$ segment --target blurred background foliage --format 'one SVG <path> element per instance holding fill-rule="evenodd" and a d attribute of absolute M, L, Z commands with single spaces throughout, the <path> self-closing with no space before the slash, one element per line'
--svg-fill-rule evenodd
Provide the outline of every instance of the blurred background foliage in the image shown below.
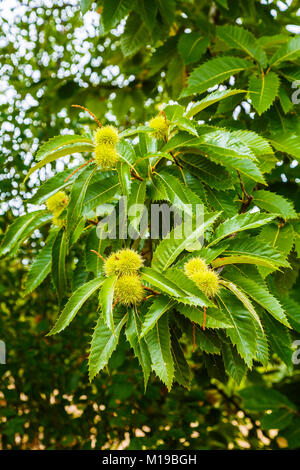
<path fill-rule="evenodd" d="M 109 370 L 97 378 L 92 385 L 87 382 L 87 348 L 96 306 L 91 301 L 75 320 L 72 329 L 57 337 L 44 337 L 58 312 L 53 287 L 46 282 L 37 291 L 27 297 L 22 296 L 21 288 L 24 284 L 28 265 L 42 243 L 43 233 L 38 232 L 22 247 L 17 260 L 0 262 L 0 339 L 4 339 L 7 347 L 7 365 L 0 365 L 0 449 L 86 449 L 90 448 L 231 449 L 271 449 L 300 447 L 300 429 L 299 366 L 295 366 L 293 373 L 275 355 L 270 369 L 254 368 L 240 387 L 228 380 L 218 361 L 213 363 L 213 377 L 207 377 L 204 361 L 209 362 L 211 358 L 196 351 L 191 364 L 194 372 L 191 391 L 187 392 L 177 385 L 171 393 L 153 378 L 144 396 L 142 376 L 125 343 L 114 353 Z M 103 122 L 115 122 L 121 129 L 147 120 L 155 114 L 161 104 L 176 98 L 194 64 L 185 64 L 177 44 L 179 36 L 188 29 L 213 37 L 215 24 L 242 24 L 257 36 L 278 35 L 278 39 L 299 23 L 299 7 L 296 1 L 228 1 L 157 0 L 80 2 L 87 12 L 83 17 L 78 0 L 14 0 L 0 3 L 2 34 L 0 38 L 1 95 L 0 140 L 0 235 L 13 217 L 31 208 L 25 204 L 36 187 L 57 170 L 76 165 L 78 161 L 64 158 L 33 175 L 24 187 L 20 184 L 33 163 L 33 156 L 39 144 L 60 133 L 80 132 L 85 128 L 93 129 L 95 125 L 86 114 L 73 108 L 70 104 L 80 104 L 89 108 Z M 293 200 L 299 212 L 299 170 L 287 157 L 270 174 L 269 183 L 271 188 Z M 246 107 L 234 102 L 235 96 L 227 108 L 223 108 L 224 120 L 232 118 L 232 110 L 237 106 L 239 119 L 246 122 L 251 119 Z M 115 8 L 117 2 L 123 4 L 118 21 L 112 23 L 102 12 L 110 8 Z M 258 129 L 263 129 L 268 123 L 268 113 L 256 120 Z M 277 279 L 284 295 L 284 282 L 296 283 L 295 274 L 288 279 Z M 299 297 L 299 287 L 295 283 L 294 298 Z M 294 125 L 291 115 L 288 126 Z M 294 258 L 295 273 L 298 262 Z M 127 23 L 123 18 L 129 13 Z"/>

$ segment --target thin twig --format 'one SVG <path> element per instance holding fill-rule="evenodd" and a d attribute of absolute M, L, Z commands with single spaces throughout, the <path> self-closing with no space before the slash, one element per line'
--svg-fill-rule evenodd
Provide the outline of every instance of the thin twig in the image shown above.
<path fill-rule="evenodd" d="M 88 112 L 93 118 L 97 123 L 99 127 L 102 127 L 102 124 L 101 123 L 93 113 L 87 108 L 80 105 L 70 105 L 73 107 L 82 109 Z"/>

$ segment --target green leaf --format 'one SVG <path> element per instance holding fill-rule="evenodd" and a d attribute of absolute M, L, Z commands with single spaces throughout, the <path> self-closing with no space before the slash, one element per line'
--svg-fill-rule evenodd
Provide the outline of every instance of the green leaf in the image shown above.
<path fill-rule="evenodd" d="M 107 246 L 111 244 L 111 239 L 102 239 L 97 236 L 97 229 L 95 226 L 90 232 L 87 239 L 85 254 L 86 266 L 87 271 L 90 271 L 94 273 L 95 277 L 101 275 L 104 263 L 102 259 L 90 250 L 95 250 L 104 257 L 104 251 Z"/>
<path fill-rule="evenodd" d="M 230 132 L 233 136 L 242 142 L 248 147 L 250 148 L 255 155 L 271 155 L 274 153 L 272 148 L 269 142 L 265 139 L 259 135 L 252 131 L 240 130 Z"/>
<path fill-rule="evenodd" d="M 203 351 L 210 354 L 220 354 L 220 342 L 215 332 L 203 331 L 201 325 L 201 328 L 196 324 L 194 329 L 192 323 L 181 315 L 176 315 L 176 321 L 178 325 L 182 331 L 187 337 L 192 344 L 193 338 L 195 332 L 195 346 L 200 348 Z"/>
<path fill-rule="evenodd" d="M 148 346 L 151 357 L 153 369 L 160 379 L 164 382 L 170 392 L 174 377 L 174 364 L 171 349 L 170 333 L 169 328 L 168 317 L 167 315 L 163 315 L 156 324 L 148 333 L 146 337 L 146 341 Z"/>
<path fill-rule="evenodd" d="M 190 390 L 191 375 L 191 371 L 188 362 L 187 362 L 180 344 L 175 332 L 172 332 L 171 341 L 171 348 L 174 365 L 175 369 L 174 374 L 174 380 L 181 385 L 189 390 Z"/>
<path fill-rule="evenodd" d="M 249 87 L 250 97 L 253 105 L 255 109 L 258 113 L 260 115 L 269 109 L 278 94 L 279 86 L 280 82 L 279 81 L 278 75 L 273 72 L 269 72 L 269 73 L 265 75 L 263 74 L 258 78 L 251 76 L 249 83 Z"/>
<path fill-rule="evenodd" d="M 296 36 L 289 41 L 284 45 L 277 50 L 270 60 L 270 65 L 272 66 L 276 66 L 280 63 L 284 61 L 292 61 L 297 58 L 300 54 L 300 37 Z"/>
<path fill-rule="evenodd" d="M 131 144 L 123 139 L 118 142 L 117 146 L 117 150 L 120 155 L 121 160 L 125 162 L 131 167 L 133 166 L 137 158 L 134 148 Z"/>
<path fill-rule="evenodd" d="M 52 335 L 58 333 L 66 328 L 74 318 L 78 311 L 81 307 L 96 290 L 100 288 L 104 281 L 104 278 L 98 277 L 88 282 L 82 286 L 77 289 L 72 295 L 63 310 L 57 321 L 54 326 L 48 334 L 48 335 Z"/>
<path fill-rule="evenodd" d="M 282 134 L 275 134 L 270 140 L 271 145 L 277 150 L 278 150 L 283 153 L 285 153 L 294 157 L 298 160 L 300 161 L 300 139 L 299 135 L 295 134 L 284 133 Z"/>
<path fill-rule="evenodd" d="M 80 0 L 80 6 L 82 14 L 83 15 L 90 9 L 93 2 L 93 0 Z"/>
<path fill-rule="evenodd" d="M 48 212 L 43 210 L 38 210 L 18 217 L 8 228 L 2 241 L 0 249 L 0 256 L 6 255 L 10 257 L 14 256 L 21 245 L 25 239 L 26 239 L 31 235 L 33 231 L 39 228 L 43 225 L 50 222 L 52 218 L 52 214 Z"/>
<path fill-rule="evenodd" d="M 151 306 L 147 312 L 143 323 L 141 331 L 140 338 L 142 338 L 151 330 L 162 315 L 169 310 L 175 305 L 175 302 L 167 297 L 159 295 L 154 300 Z"/>
<path fill-rule="evenodd" d="M 118 177 L 115 175 L 111 175 L 98 181 L 92 182 L 93 180 L 91 179 L 86 191 L 82 205 L 83 215 L 86 216 L 89 212 L 106 203 L 112 201 L 112 200 L 120 188 L 120 183 Z"/>
<path fill-rule="evenodd" d="M 276 216 L 272 214 L 254 213 L 246 213 L 242 214 L 239 214 L 227 220 L 218 226 L 215 232 L 212 240 L 208 246 L 211 246 L 215 244 L 226 237 L 234 233 L 255 228 L 259 227 L 266 224 L 275 218 Z"/>
<path fill-rule="evenodd" d="M 199 237 L 203 236 L 205 230 L 213 224 L 215 220 L 219 217 L 220 213 L 215 213 L 209 215 L 203 223 L 198 225 L 198 226 L 191 234 L 184 238 L 178 239 L 171 238 L 174 233 L 174 229 L 171 233 L 169 239 L 164 239 L 158 246 L 154 254 L 153 259 L 152 266 L 156 269 L 161 271 L 165 271 L 188 246 L 193 242 L 199 239 Z"/>
<path fill-rule="evenodd" d="M 189 77 L 188 82 L 188 87 L 181 92 L 181 97 L 188 96 L 197 93 L 201 93 L 214 86 L 221 83 L 230 77 L 252 66 L 251 62 L 235 57 L 228 56 L 226 57 L 220 57 L 212 59 L 201 65 L 195 69 L 193 71 Z"/>
<path fill-rule="evenodd" d="M 294 242 L 294 232 L 293 225 L 289 223 L 283 225 L 280 223 L 272 223 L 262 228 L 262 229 L 258 237 L 259 241 L 268 243 L 269 244 L 282 254 L 285 259 L 290 252 L 293 246 Z M 261 274 L 264 278 L 274 270 L 270 268 L 260 267 L 259 270 Z M 290 266 L 287 262 L 284 266 L 288 267 Z"/>
<path fill-rule="evenodd" d="M 229 376 L 233 378 L 236 382 L 239 385 L 247 372 L 247 366 L 243 360 L 239 355 L 234 347 L 229 344 L 223 343 L 222 346 L 222 351 L 225 369 Z"/>
<path fill-rule="evenodd" d="M 209 39 L 208 37 L 196 32 L 193 32 L 188 34 L 185 33 L 180 35 L 178 43 L 178 50 L 182 57 L 185 64 L 186 65 L 193 63 L 199 60 L 202 55 L 204 54 L 207 49 L 209 43 Z"/>
<path fill-rule="evenodd" d="M 206 312 L 206 320 L 205 324 L 206 328 L 218 329 L 221 328 L 230 328 L 233 326 L 224 315 L 221 309 L 216 308 L 212 307 L 207 307 Z M 197 307 L 188 305 L 180 304 L 176 304 L 176 310 L 190 320 L 196 323 L 201 326 L 203 325 L 203 310 Z"/>
<path fill-rule="evenodd" d="M 74 227 L 78 222 L 82 215 L 82 210 L 85 197 L 91 179 L 97 170 L 97 167 L 90 168 L 88 167 L 83 170 L 74 183 L 71 191 L 69 203 L 67 209 L 67 235 L 69 236 L 74 228 Z"/>
<path fill-rule="evenodd" d="M 117 276 L 113 275 L 105 279 L 102 285 L 101 290 L 99 296 L 99 300 L 104 320 L 107 326 L 110 330 L 114 332 L 113 304 L 114 298 L 114 293 L 115 285 L 117 280 Z"/>
<path fill-rule="evenodd" d="M 254 323 L 256 323 L 255 325 L 256 329 L 258 325 L 263 332 L 263 329 L 261 321 L 257 313 L 248 297 L 244 294 L 244 292 L 237 287 L 233 282 L 228 282 L 223 279 L 219 281 L 221 285 L 222 285 L 232 292 L 242 303 L 252 316 Z"/>
<path fill-rule="evenodd" d="M 119 179 L 121 188 L 122 194 L 123 195 L 128 197 L 130 194 L 132 182 L 131 180 L 130 167 L 125 163 L 121 162 L 118 168 Z"/>
<path fill-rule="evenodd" d="M 198 136 L 196 125 L 191 120 L 186 118 L 187 117 L 181 117 L 174 121 L 174 125 L 179 129 L 183 131 L 185 131 L 191 134 L 191 135 Z"/>
<path fill-rule="evenodd" d="M 171 105 L 167 105 L 163 110 L 166 116 L 167 120 L 171 123 L 172 123 L 183 117 L 185 109 L 183 106 L 177 104 L 173 104 Z"/>
<path fill-rule="evenodd" d="M 287 397 L 276 390 L 258 385 L 254 385 L 246 388 L 240 391 L 239 393 L 243 400 L 245 408 L 252 411 L 266 411 L 270 409 L 273 410 L 282 408 L 284 405 L 290 408 L 295 409 L 295 405 L 288 400 Z"/>
<path fill-rule="evenodd" d="M 91 139 L 85 136 L 72 134 L 73 135 L 62 135 L 54 137 L 49 140 L 41 146 L 36 154 L 35 159 L 36 161 L 40 161 L 50 154 L 57 151 L 64 149 L 68 149 L 72 150 L 73 149 L 72 145 L 80 143 L 87 145 L 91 149 L 93 149 L 95 145 Z M 71 151 L 69 154 L 75 152 Z M 77 150 L 74 151 L 77 152 Z"/>
<path fill-rule="evenodd" d="M 284 310 L 279 302 L 268 290 L 266 285 L 262 279 L 259 279 L 260 283 L 256 282 L 248 276 L 243 275 L 243 273 L 236 269 L 227 269 L 223 275 L 227 279 L 235 283 L 254 300 L 265 309 L 277 320 L 289 327 L 290 326 L 288 321 Z"/>
<path fill-rule="evenodd" d="M 262 67 L 266 67 L 267 63 L 267 58 L 265 53 L 257 42 L 255 37 L 252 33 L 240 26 L 234 25 L 227 25 L 223 26 L 217 26 L 217 36 L 229 45 L 230 47 L 244 51 L 247 55 L 251 57 L 260 63 Z"/>
<path fill-rule="evenodd" d="M 276 354 L 286 365 L 290 374 L 293 368 L 293 363 L 292 359 L 293 353 L 291 337 L 287 328 L 269 315 L 262 312 L 262 316 L 263 322 L 267 336 L 269 339 L 269 343 L 271 350 L 271 352 Z"/>
<path fill-rule="evenodd" d="M 249 312 L 237 298 L 230 292 L 226 290 L 221 290 L 218 296 L 221 302 L 222 310 L 229 319 L 233 326 L 233 328 L 226 329 L 226 332 L 232 342 L 237 348 L 237 350 L 248 366 L 251 367 L 256 354 L 256 339 L 257 337 L 256 330 L 252 315 Z"/>
<path fill-rule="evenodd" d="M 99 317 L 92 337 L 90 354 L 89 355 L 89 377 L 91 382 L 97 374 L 106 366 L 112 354 L 118 345 L 120 332 L 121 332 L 122 328 L 126 322 L 128 317 L 126 313 L 126 315 L 122 317 L 117 319 L 114 328 L 115 333 L 114 335 L 106 325 L 103 319 Z"/>
<path fill-rule="evenodd" d="M 160 195 L 159 199 L 164 199 L 168 201 L 175 207 L 187 214 L 191 217 L 193 217 L 193 209 L 192 202 L 200 204 L 203 202 L 194 194 L 192 194 L 194 201 L 191 200 L 191 192 L 188 187 L 186 187 L 175 177 L 169 173 L 164 172 L 156 173 L 153 179 L 155 187 L 160 187 Z"/>
<path fill-rule="evenodd" d="M 128 200 L 128 208 L 134 207 L 138 209 L 138 206 L 143 207 L 145 202 L 146 192 L 146 181 L 134 181 L 132 184 L 132 188 L 130 196 Z M 134 230 L 138 231 L 139 225 L 141 221 L 143 213 L 141 209 L 132 214 L 130 210 L 128 214 L 128 219 L 130 223 L 130 227 Z"/>
<path fill-rule="evenodd" d="M 135 7 L 149 31 L 151 33 L 156 23 L 157 7 L 157 5 L 153 3 L 153 0 L 140 0 L 135 6 Z"/>
<path fill-rule="evenodd" d="M 209 94 L 204 98 L 198 102 L 192 103 L 192 105 L 187 112 L 186 115 L 187 118 L 190 118 L 197 114 L 204 109 L 215 103 L 234 95 L 244 93 L 246 93 L 246 90 L 231 89 L 228 89 L 224 90 L 218 90 L 214 92 Z"/>
<path fill-rule="evenodd" d="M 128 319 L 125 332 L 127 339 L 134 351 L 134 353 L 138 360 L 142 368 L 144 377 L 144 381 L 145 391 L 146 389 L 151 370 L 151 359 L 147 344 L 144 338 L 141 338 L 140 334 L 141 328 L 141 322 L 136 311 L 132 308 L 133 309 L 129 309 L 128 315 Z"/>
<path fill-rule="evenodd" d="M 272 411 L 272 413 L 264 415 L 261 420 L 261 427 L 263 430 L 278 429 L 280 430 L 285 428 L 290 425 L 292 421 L 294 416 L 292 412 L 290 410 L 284 409 L 277 409 Z"/>
<path fill-rule="evenodd" d="M 289 264 L 281 254 L 281 253 L 265 242 L 263 243 L 256 239 L 251 238 L 246 240 L 233 240 L 223 251 L 223 258 L 217 258 L 212 262 L 212 266 L 215 267 L 224 266 L 230 264 L 251 264 L 270 267 L 277 270 L 280 266 L 289 267 Z"/>
<path fill-rule="evenodd" d="M 159 272 L 153 269 L 147 267 L 140 270 L 141 278 L 150 284 L 159 289 L 164 293 L 176 298 L 185 298 L 185 292 L 179 287 Z"/>
<path fill-rule="evenodd" d="M 269 346 L 267 337 L 264 330 L 262 330 L 257 324 L 256 326 L 257 344 L 257 348 L 255 360 L 256 360 L 262 364 L 265 368 L 267 368 L 269 361 Z"/>
<path fill-rule="evenodd" d="M 67 284 L 66 261 L 66 257 L 68 253 L 68 247 L 65 230 L 60 230 L 54 242 L 52 249 L 52 277 L 59 301 L 60 301 L 67 296 Z"/>
<path fill-rule="evenodd" d="M 214 189 L 219 189 L 224 190 L 232 187 L 232 182 L 229 173 L 225 169 L 225 168 L 215 163 L 200 155 L 188 154 L 180 155 L 180 162 L 187 168 L 198 178 L 204 182 L 210 187 Z"/>
<path fill-rule="evenodd" d="M 206 185 L 206 194 L 209 205 L 214 211 L 220 211 L 224 214 L 222 215 L 230 218 L 236 215 L 237 207 L 235 201 L 235 191 L 218 191 Z"/>
<path fill-rule="evenodd" d="M 156 0 L 156 2 L 158 6 L 159 11 L 163 18 L 168 24 L 172 25 L 175 15 L 175 1 L 173 0 Z"/>
<path fill-rule="evenodd" d="M 147 29 L 144 24 L 139 17 L 135 12 L 131 12 L 127 19 L 125 28 L 124 32 L 121 37 L 121 48 L 122 52 L 125 57 L 132 56 L 138 52 L 145 44 L 148 39 L 148 33 Z"/>
<path fill-rule="evenodd" d="M 184 291 L 186 296 L 185 299 L 181 299 L 182 302 L 188 304 L 202 307 L 206 306 L 213 305 L 209 299 L 205 295 L 195 284 L 195 283 L 188 278 L 185 274 L 184 271 L 174 267 L 173 267 L 166 270 L 165 276 L 176 285 L 180 286 L 180 289 Z"/>
<path fill-rule="evenodd" d="M 51 233 L 47 240 L 45 245 L 40 251 L 32 264 L 26 280 L 25 290 L 24 295 L 27 295 L 37 288 L 41 283 L 47 276 L 51 272 L 52 256 L 52 248 L 55 238 L 57 231 Z"/>
<path fill-rule="evenodd" d="M 108 32 L 120 22 L 128 13 L 132 6 L 132 2 L 129 0 L 104 0 L 103 4 L 102 21 L 106 32 Z"/>
<path fill-rule="evenodd" d="M 47 199 L 60 190 L 62 190 L 71 184 L 75 179 L 70 179 L 65 183 L 65 179 L 69 176 L 73 169 L 72 170 L 68 169 L 61 172 L 50 178 L 39 187 L 36 192 L 29 201 L 32 204 L 40 204 L 46 201 Z M 75 169 L 78 167 L 74 167 L 74 171 Z M 74 177 L 76 178 L 77 173 Z"/>
<path fill-rule="evenodd" d="M 282 196 L 269 191 L 262 190 L 258 190 L 253 193 L 253 203 L 259 207 L 269 212 L 276 213 L 280 214 L 285 220 L 292 218 L 297 218 L 297 214 L 294 209 L 293 204 Z"/>

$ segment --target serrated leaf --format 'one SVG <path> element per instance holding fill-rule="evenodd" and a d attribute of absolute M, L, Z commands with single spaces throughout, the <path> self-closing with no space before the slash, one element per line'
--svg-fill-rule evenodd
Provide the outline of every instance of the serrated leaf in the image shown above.
<path fill-rule="evenodd" d="M 283 61 L 291 60 L 291 61 L 298 57 L 300 54 L 300 37 L 296 36 L 289 41 L 284 45 L 277 50 L 270 60 L 270 65 L 272 66 L 276 66 Z"/>
<path fill-rule="evenodd" d="M 62 190 L 71 184 L 75 179 L 70 179 L 65 183 L 65 179 L 69 176 L 72 171 L 69 168 L 63 171 L 50 178 L 39 187 L 36 192 L 28 202 L 32 204 L 40 204 L 46 201 L 50 197 L 58 191 Z M 78 168 L 74 167 L 74 170 Z M 76 178 L 77 173 L 74 177 Z"/>
<path fill-rule="evenodd" d="M 91 382 L 97 374 L 106 366 L 112 354 L 116 348 L 118 344 L 119 340 L 119 336 L 122 329 L 127 320 L 127 314 L 122 317 L 117 319 L 116 323 L 114 328 L 115 334 L 107 327 L 103 319 L 99 317 L 92 337 L 91 348 L 89 356 L 89 376 Z"/>
<path fill-rule="evenodd" d="M 239 140 L 249 147 L 255 155 L 271 155 L 274 153 L 272 148 L 269 142 L 265 139 L 256 133 L 252 131 L 242 130 L 231 131 L 233 135 Z"/>
<path fill-rule="evenodd" d="M 129 0 L 104 0 L 103 5 L 102 20 L 105 31 L 108 32 L 120 22 L 128 13 L 132 6 L 132 2 Z"/>
<path fill-rule="evenodd" d="M 282 196 L 269 191 L 262 190 L 258 190 L 253 193 L 253 203 L 259 207 L 269 212 L 276 213 L 280 214 L 285 220 L 292 218 L 297 218 L 297 214 L 294 209 L 293 204 Z"/>
<path fill-rule="evenodd" d="M 35 211 L 16 218 L 14 222 L 9 226 L 5 234 L 1 244 L 0 251 L 0 256 L 6 255 L 11 257 L 15 255 L 17 251 L 25 239 L 26 239 L 31 235 L 33 231 L 39 228 L 43 225 L 47 223 L 52 219 L 52 215 L 47 211 L 41 210 L 39 211 Z"/>
<path fill-rule="evenodd" d="M 289 372 L 291 372 L 293 368 L 293 363 L 292 358 L 293 354 L 292 343 L 289 333 L 288 329 L 281 323 L 280 323 L 269 315 L 263 312 L 262 315 L 263 322 L 269 341 L 271 352 L 277 354 L 280 359 L 285 363 L 288 368 Z"/>
<path fill-rule="evenodd" d="M 212 240 L 208 246 L 211 246 L 217 243 L 221 240 L 230 235 L 234 233 L 259 227 L 268 223 L 274 219 L 277 216 L 272 214 L 252 213 L 246 213 L 242 214 L 239 214 L 227 220 L 218 226 L 215 232 Z"/>
<path fill-rule="evenodd" d="M 173 234 L 174 234 L 174 230 L 170 233 L 170 238 L 162 240 L 158 246 L 154 254 L 153 259 L 152 266 L 158 270 L 165 271 L 176 259 L 186 248 L 192 242 L 196 241 L 200 237 L 204 235 L 204 231 L 208 229 L 220 215 L 220 213 L 215 213 L 209 215 L 203 223 L 198 225 L 198 227 L 191 234 L 184 238 L 178 239 L 174 239 Z"/>
<path fill-rule="evenodd" d="M 128 200 L 128 209 L 129 207 L 128 215 L 128 219 L 130 223 L 128 230 L 130 231 L 132 229 L 135 231 L 137 231 L 143 215 L 143 210 L 137 210 L 143 208 L 144 206 L 146 194 L 146 181 L 133 181 L 132 188 L 130 196 Z M 135 207 L 136 211 L 133 210 Z"/>
<path fill-rule="evenodd" d="M 224 190 L 232 187 L 232 182 L 229 174 L 225 168 L 215 163 L 200 155 L 190 154 L 184 154 L 180 156 L 180 162 L 187 168 L 198 178 L 204 182 L 208 184 L 208 186 L 213 188 L 218 189 Z"/>
<path fill-rule="evenodd" d="M 90 168 L 88 167 L 83 170 L 74 183 L 71 190 L 69 203 L 67 209 L 67 229 L 66 227 L 67 235 L 69 236 L 82 215 L 82 210 L 85 197 L 91 179 L 97 170 L 97 167 Z"/>
<path fill-rule="evenodd" d="M 264 387 L 259 385 L 255 385 L 243 389 L 239 393 L 243 400 L 245 408 L 252 411 L 265 411 L 271 409 L 278 409 L 285 405 L 290 408 L 295 409 L 295 405 L 288 400 L 286 396 L 282 394 L 278 391 L 269 387 Z"/>
<path fill-rule="evenodd" d="M 188 96 L 197 93 L 201 93 L 214 86 L 221 83 L 230 77 L 252 66 L 251 62 L 232 56 L 225 57 L 220 57 L 212 59 L 201 65 L 195 69 L 193 71 L 189 77 L 188 82 L 188 87 L 181 92 L 181 97 Z"/>
<path fill-rule="evenodd" d="M 83 15 L 90 9 L 93 2 L 93 0 L 80 0 L 80 6 L 82 14 Z"/>
<path fill-rule="evenodd" d="M 231 89 L 228 89 L 224 90 L 218 90 L 214 92 L 209 94 L 204 98 L 198 102 L 192 103 L 192 105 L 187 112 L 186 115 L 187 118 L 190 118 L 194 116 L 204 109 L 215 103 L 234 95 L 244 93 L 246 93 L 246 90 Z"/>
<path fill-rule="evenodd" d="M 281 430 L 286 428 L 286 427 L 290 425 L 293 419 L 293 414 L 290 410 L 284 409 L 280 409 L 276 410 L 273 410 L 272 413 L 268 414 L 264 414 L 264 415 L 261 420 L 261 428 L 264 430 L 277 429 Z"/>
<path fill-rule="evenodd" d="M 121 162 L 118 168 L 119 179 L 122 193 L 121 194 L 128 197 L 130 194 L 132 182 L 131 180 L 130 167 L 126 164 L 128 163 Z"/>
<path fill-rule="evenodd" d="M 56 237 L 56 238 L 52 247 L 52 265 L 51 263 L 52 271 L 52 277 L 59 301 L 60 302 L 67 294 L 67 281 L 66 262 L 66 258 L 68 251 L 68 245 L 65 230 L 60 230 Z"/>
<path fill-rule="evenodd" d="M 174 123 L 174 125 L 179 129 L 183 131 L 185 131 L 192 135 L 197 136 L 198 136 L 196 125 L 189 119 L 185 117 L 181 117 L 172 122 Z"/>
<path fill-rule="evenodd" d="M 135 12 L 131 12 L 127 19 L 125 28 L 124 32 L 121 37 L 121 48 L 122 52 L 125 57 L 132 56 L 138 52 L 145 44 L 148 38 L 148 32 L 143 22 L 141 22 L 139 16 Z"/>
<path fill-rule="evenodd" d="M 127 141 L 123 139 L 118 142 L 117 146 L 117 150 L 120 155 L 121 160 L 125 162 L 131 167 L 133 166 L 137 158 L 134 148 L 131 143 L 127 142 Z"/>
<path fill-rule="evenodd" d="M 85 216 L 91 211 L 95 209 L 103 204 L 111 201 L 114 197 L 120 188 L 120 183 L 116 175 L 112 175 L 99 181 L 92 182 L 90 179 L 91 184 L 87 187 L 86 192 L 82 205 L 83 215 Z"/>
<path fill-rule="evenodd" d="M 233 378 L 236 382 L 239 385 L 247 372 L 247 366 L 243 360 L 232 345 L 223 343 L 222 346 L 222 351 L 225 369 L 229 376 Z"/>
<path fill-rule="evenodd" d="M 207 49 L 209 42 L 209 38 L 197 32 L 192 32 L 188 34 L 185 33 L 180 35 L 178 43 L 178 50 L 182 57 L 185 64 L 186 65 L 193 63 L 199 60 L 202 55 L 204 54 Z"/>
<path fill-rule="evenodd" d="M 265 242 L 263 243 L 256 239 L 251 238 L 246 240 L 232 240 L 227 247 L 222 250 L 223 257 L 214 259 L 211 263 L 213 267 L 225 266 L 229 264 L 253 264 L 259 266 L 266 266 L 277 270 L 280 266 L 289 267 L 289 263 L 285 259 L 280 252 L 275 249 L 269 244 Z"/>
<path fill-rule="evenodd" d="M 49 140 L 41 146 L 35 156 L 35 161 L 40 161 L 44 159 L 48 155 L 51 153 L 66 147 L 67 146 L 73 149 L 72 145 L 80 143 L 85 144 L 93 148 L 95 146 L 93 141 L 89 138 L 85 136 L 72 134 L 68 134 L 66 135 L 62 135 L 54 137 Z"/>
<path fill-rule="evenodd" d="M 278 150 L 283 153 L 285 153 L 294 157 L 298 160 L 300 161 L 300 136 L 296 134 L 282 133 L 284 134 L 275 134 L 270 140 L 271 145 L 277 150 Z"/>
<path fill-rule="evenodd" d="M 147 344 L 144 338 L 141 338 L 140 334 L 141 328 L 141 322 L 136 311 L 134 309 L 130 309 L 128 313 L 128 319 L 125 332 L 127 339 L 134 351 L 134 353 L 138 360 L 142 368 L 144 377 L 144 385 L 146 390 L 147 385 L 149 377 L 151 370 L 151 360 L 150 355 Z"/>
<path fill-rule="evenodd" d="M 163 314 L 172 308 L 175 304 L 175 302 L 167 297 L 159 295 L 154 300 L 146 314 L 142 327 L 140 335 L 140 338 L 142 338 L 154 327 L 156 323 Z"/>
<path fill-rule="evenodd" d="M 289 223 L 283 225 L 280 223 L 272 223 L 262 228 L 262 229 L 258 237 L 258 240 L 269 244 L 282 254 L 285 259 L 290 252 L 293 246 L 294 242 L 294 232 L 293 225 Z M 261 274 L 264 278 L 274 270 L 270 268 L 260 267 L 259 270 Z M 290 267 L 289 263 L 287 263 L 283 266 Z"/>
<path fill-rule="evenodd" d="M 191 371 L 188 362 L 187 362 L 180 344 L 175 332 L 172 332 L 171 343 L 171 347 L 174 364 L 175 369 L 174 374 L 174 380 L 181 385 L 189 390 L 190 390 L 191 375 Z"/>
<path fill-rule="evenodd" d="M 176 285 L 180 286 L 180 289 L 184 291 L 186 296 L 185 299 L 181 299 L 182 302 L 191 305 L 203 307 L 206 306 L 212 306 L 212 303 L 200 289 L 196 286 L 194 282 L 189 279 L 185 274 L 184 271 L 179 269 L 175 267 L 172 267 L 167 270 L 165 274 L 166 278 L 173 282 Z"/>
<path fill-rule="evenodd" d="M 51 233 L 47 240 L 45 245 L 40 251 L 32 264 L 27 276 L 24 295 L 27 295 L 37 288 L 41 283 L 47 276 L 51 272 L 52 256 L 52 247 L 57 233 L 56 231 Z"/>
<path fill-rule="evenodd" d="M 169 121 L 171 123 L 183 117 L 185 109 L 184 107 L 178 104 L 173 104 L 171 105 L 167 105 L 163 110 L 166 116 L 168 122 Z"/>
<path fill-rule="evenodd" d="M 265 53 L 256 40 L 255 36 L 249 31 L 240 26 L 234 25 L 227 25 L 223 26 L 217 26 L 217 36 L 227 43 L 230 47 L 244 51 L 248 55 L 258 61 L 264 68 L 267 64 L 267 58 Z"/>
<path fill-rule="evenodd" d="M 208 330 L 203 331 L 201 327 L 196 323 L 194 328 L 192 323 L 181 315 L 176 315 L 176 321 L 184 334 L 185 334 L 192 344 L 194 335 L 195 333 L 195 348 L 199 348 L 207 353 L 212 354 L 220 354 L 220 342 L 215 332 L 207 331 Z"/>
<path fill-rule="evenodd" d="M 253 105 L 255 109 L 258 113 L 260 115 L 269 109 L 278 94 L 279 84 L 280 84 L 279 79 L 277 74 L 273 72 L 269 72 L 269 73 L 265 75 L 263 74 L 258 78 L 251 76 L 249 83 L 249 87 L 250 97 Z"/>
<path fill-rule="evenodd" d="M 168 316 L 164 314 L 156 324 L 155 327 L 150 330 L 146 337 L 146 341 L 148 346 L 151 357 L 153 369 L 160 379 L 164 382 L 170 392 L 174 377 L 174 364 L 171 349 L 170 333 L 169 329 Z"/>
<path fill-rule="evenodd" d="M 141 278 L 155 287 L 159 289 L 164 293 L 176 298 L 185 298 L 185 292 L 179 287 L 159 272 L 154 269 L 147 267 L 140 270 Z"/>
<path fill-rule="evenodd" d="M 217 308 L 211 307 L 207 307 L 206 312 L 206 316 L 205 327 L 214 329 L 225 328 L 231 328 L 232 326 L 231 324 L 222 312 L 222 310 Z M 193 306 L 181 304 L 176 304 L 176 310 L 190 320 L 196 323 L 202 327 L 204 318 L 203 309 Z"/>
<path fill-rule="evenodd" d="M 252 316 L 239 300 L 230 292 L 226 290 L 221 290 L 218 296 L 220 299 L 220 304 L 224 313 L 229 319 L 233 326 L 233 327 L 226 330 L 227 335 L 231 340 L 232 343 L 236 346 L 239 353 L 249 367 L 251 367 L 256 354 L 256 328 Z"/>
<path fill-rule="evenodd" d="M 256 329 L 258 325 L 259 327 L 263 332 L 263 329 L 261 321 L 255 309 L 250 300 L 239 287 L 232 282 L 228 282 L 223 279 L 219 281 L 221 285 L 222 285 L 232 292 L 242 303 L 252 316 Z"/>
<path fill-rule="evenodd" d="M 98 277 L 88 282 L 79 288 L 73 293 L 55 324 L 54 326 L 48 334 L 49 335 L 57 334 L 58 333 L 66 328 L 74 318 L 78 311 L 81 307 L 88 299 L 91 295 L 95 293 L 97 289 L 99 289 L 104 281 L 103 277 Z"/>
<path fill-rule="evenodd" d="M 105 279 L 102 285 L 101 290 L 99 296 L 99 300 L 101 307 L 103 317 L 106 324 L 109 329 L 114 332 L 113 304 L 114 298 L 114 291 L 117 279 L 116 274 Z"/>

